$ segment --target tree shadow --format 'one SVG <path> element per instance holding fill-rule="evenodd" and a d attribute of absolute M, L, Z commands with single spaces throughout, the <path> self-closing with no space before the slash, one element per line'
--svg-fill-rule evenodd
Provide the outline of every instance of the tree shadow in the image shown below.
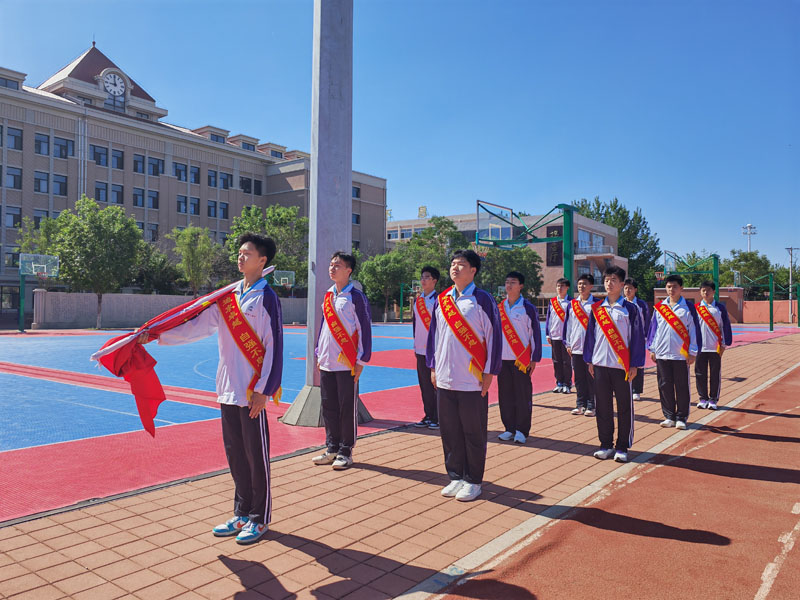
<path fill-rule="evenodd" d="M 233 600 L 247 600 L 251 598 L 263 598 L 266 593 L 270 598 L 278 598 L 286 600 L 297 599 L 297 595 L 287 590 L 265 565 L 260 562 L 233 558 L 219 554 L 218 559 L 234 574 L 238 576 L 241 584 L 246 589 L 233 595 Z"/>
<path fill-rule="evenodd" d="M 800 470 L 787 468 L 741 463 L 736 463 L 688 456 L 658 455 L 650 462 L 663 465 L 716 476 L 767 482 L 800 484 Z"/>
<path fill-rule="evenodd" d="M 480 579 L 476 578 L 494 571 L 484 571 L 472 574 L 470 579 L 462 583 L 457 583 L 446 588 L 442 593 L 457 598 L 468 598 L 480 600 L 536 600 L 537 596 L 525 588 L 493 578 Z"/>

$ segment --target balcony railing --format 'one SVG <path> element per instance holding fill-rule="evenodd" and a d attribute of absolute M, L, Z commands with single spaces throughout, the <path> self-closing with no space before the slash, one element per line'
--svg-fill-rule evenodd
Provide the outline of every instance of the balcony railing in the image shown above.
<path fill-rule="evenodd" d="M 610 245 L 585 245 L 577 243 L 575 245 L 575 253 L 578 254 L 592 255 L 609 254 L 615 254 L 615 247 Z"/>

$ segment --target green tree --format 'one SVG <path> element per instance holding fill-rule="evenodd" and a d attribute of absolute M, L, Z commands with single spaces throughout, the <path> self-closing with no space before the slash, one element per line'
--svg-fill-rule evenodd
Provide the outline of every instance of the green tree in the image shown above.
<path fill-rule="evenodd" d="M 140 288 L 142 293 L 149 294 L 153 293 L 164 294 L 176 294 L 178 291 L 176 283 L 181 274 L 176 265 L 170 261 L 169 257 L 164 253 L 159 251 L 153 244 L 140 240 L 138 251 L 138 258 L 133 279 L 133 284 Z"/>
<path fill-rule="evenodd" d="M 598 196 L 591 201 L 584 199 L 572 203 L 580 214 L 616 228 L 618 232 L 618 255 L 628 258 L 628 275 L 636 279 L 639 285 L 640 296 L 645 299 L 652 299 L 652 291 L 655 285 L 655 274 L 661 253 L 658 236 L 652 234 L 647 221 L 638 207 L 632 213 L 616 198 L 606 202 L 601 202 Z"/>
<path fill-rule="evenodd" d="M 750 252 L 733 249 L 730 258 L 721 260 L 720 272 L 720 286 L 733 286 L 735 281 L 734 271 L 739 272 L 739 285 L 745 289 L 745 299 L 750 300 L 763 299 L 766 287 L 753 287 L 750 282 L 766 275 L 773 270 L 773 266 L 766 255 L 754 251 Z M 758 284 L 768 284 L 768 277 L 757 281 Z"/>
<path fill-rule="evenodd" d="M 211 282 L 214 287 L 221 287 L 241 278 L 236 262 L 233 262 L 227 249 L 222 244 L 214 244 L 213 248 L 211 274 Z"/>
<path fill-rule="evenodd" d="M 427 265 L 434 266 L 441 272 L 442 278 L 439 287 L 452 285 L 449 275 L 450 257 L 455 250 L 468 248 L 469 244 L 466 238 L 457 228 L 454 222 L 445 217 L 433 216 L 429 222 L 431 226 L 426 228 L 420 233 L 414 234 L 410 241 L 397 243 L 396 250 L 405 255 L 406 259 L 413 269 L 413 279 L 419 279 L 419 269 Z"/>
<path fill-rule="evenodd" d="M 136 267 L 141 233 L 134 219 L 126 216 L 121 206 L 111 206 L 101 209 L 95 201 L 83 195 L 77 202 L 74 211 L 67 209 L 57 217 L 58 229 L 53 247 L 60 260 L 60 277 L 69 283 L 73 289 L 93 291 L 98 298 L 96 328 L 101 328 L 102 297 L 104 293 L 112 292 L 131 282 Z"/>
<path fill-rule="evenodd" d="M 696 270 L 711 271 L 713 268 L 713 261 L 711 258 L 711 253 L 704 249 L 699 253 L 692 251 L 686 254 L 681 261 L 676 263 L 676 271 L 682 271 Z M 699 287 L 703 281 L 709 280 L 713 280 L 713 275 L 709 274 L 683 274 L 682 277 L 684 281 L 684 287 Z"/>
<path fill-rule="evenodd" d="M 178 267 L 192 291 L 196 298 L 200 289 L 209 283 L 212 271 L 213 243 L 210 237 L 208 228 L 202 228 L 190 226 L 182 230 L 176 228 L 165 237 L 175 242 L 175 251 L 181 258 Z"/>
<path fill-rule="evenodd" d="M 505 250 L 497 248 L 489 248 L 476 279 L 476 284 L 488 291 L 493 295 L 497 295 L 498 286 L 504 286 L 506 275 L 511 271 L 517 271 L 523 274 L 525 278 L 525 286 L 523 290 L 523 295 L 530 300 L 534 299 L 541 291 L 543 282 L 541 267 L 542 261 L 538 253 L 528 247 L 524 247 L 511 250 Z"/>
<path fill-rule="evenodd" d="M 29 217 L 25 216 L 22 221 L 22 225 L 18 241 L 21 253 L 52 255 L 53 248 L 58 227 L 56 220 L 49 218 L 44 218 L 40 220 L 39 227 L 35 227 L 34 221 Z"/>
<path fill-rule="evenodd" d="M 371 301 L 384 300 L 384 314 L 388 313 L 389 301 L 400 293 L 400 284 L 410 282 L 412 277 L 412 267 L 404 253 L 394 250 L 387 253 L 376 255 L 365 261 L 360 269 L 359 280 L 362 284 L 365 292 Z"/>

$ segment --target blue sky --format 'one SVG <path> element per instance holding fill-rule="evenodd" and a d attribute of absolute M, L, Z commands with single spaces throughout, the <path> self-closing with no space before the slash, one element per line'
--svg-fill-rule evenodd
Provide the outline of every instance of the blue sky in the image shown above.
<path fill-rule="evenodd" d="M 415 217 L 418 205 L 427 205 L 431 214 L 472 213 L 478 198 L 533 213 L 544 213 L 556 204 L 586 197 L 618 198 L 630 208 L 641 207 L 664 249 L 719 251 L 724 258 L 732 248 L 747 248 L 740 228 L 749 222 L 759 227 L 752 246 L 775 262 L 788 265 L 787 245 L 800 246 L 800 2 L 796 0 L 559 0 L 547 1 L 355 0 L 353 168 L 388 179 L 388 203 L 395 218 Z M 0 65 L 28 73 L 28 84 L 37 85 L 89 47 L 94 35 L 98 47 L 170 111 L 167 121 L 190 127 L 212 124 L 298 149 L 309 150 L 313 0 L 255 1 L 0 0 Z"/>

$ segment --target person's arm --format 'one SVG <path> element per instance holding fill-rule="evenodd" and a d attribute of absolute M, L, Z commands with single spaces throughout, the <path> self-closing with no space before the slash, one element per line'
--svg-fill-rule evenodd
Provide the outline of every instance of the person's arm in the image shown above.
<path fill-rule="evenodd" d="M 637 306 L 633 303 L 629 303 L 630 327 L 630 338 L 629 345 L 631 373 L 631 378 L 635 376 L 634 369 L 643 368 L 646 358 L 645 353 L 644 332 L 643 323 L 644 317 Z"/>
<path fill-rule="evenodd" d="M 570 301 L 565 310 L 565 317 L 564 321 L 562 325 L 562 340 L 565 349 L 571 357 L 572 351 L 569 340 L 569 326 L 568 326 L 570 315 L 572 311 L 572 306 Z"/>
<path fill-rule="evenodd" d="M 218 306 L 215 302 L 192 319 L 182 324 L 167 331 L 161 332 L 158 338 L 159 345 L 179 345 L 193 342 L 208 337 L 216 332 L 219 326 L 219 319 L 220 315 Z"/>
<path fill-rule="evenodd" d="M 432 307 L 430 326 L 428 333 L 426 345 L 426 366 L 430 369 L 431 375 L 431 380 L 434 387 L 436 387 L 435 368 L 436 333 L 437 327 L 437 312 L 439 305 L 438 297 Z"/>
<path fill-rule="evenodd" d="M 371 321 L 368 302 L 366 296 L 360 291 L 353 289 L 351 293 L 351 297 L 353 301 L 359 333 L 359 351 L 358 362 L 363 365 L 371 359 L 372 346 Z"/>
<path fill-rule="evenodd" d="M 689 332 L 690 337 L 689 354 L 687 361 L 689 365 L 693 364 L 699 349 L 698 345 L 700 342 L 700 327 L 698 314 L 694 306 L 687 303 L 691 317 Z"/>
<path fill-rule="evenodd" d="M 584 361 L 587 365 L 590 375 L 594 376 L 593 355 L 595 347 L 595 319 L 594 310 L 591 310 L 589 316 L 589 321 L 587 327 L 586 334 L 584 338 L 584 343 L 582 356 Z"/>
<path fill-rule="evenodd" d="M 264 290 L 263 304 L 268 316 L 272 345 L 272 363 L 262 365 L 262 377 L 254 388 L 266 396 L 274 396 L 281 387 L 283 359 L 283 339 L 282 310 L 279 298 L 271 288 L 267 287 Z"/>
<path fill-rule="evenodd" d="M 531 356 L 532 365 L 541 361 L 542 353 L 542 338 L 538 310 L 532 303 L 525 301 L 525 308 L 530 320 L 532 337 L 532 358 Z"/>
<path fill-rule="evenodd" d="M 647 337 L 646 344 L 647 350 L 649 350 L 651 354 L 651 359 L 654 352 L 653 347 L 653 343 L 656 335 L 658 324 L 658 317 L 655 308 L 651 317 L 649 331 Z"/>
<path fill-rule="evenodd" d="M 723 328 L 723 346 L 728 347 L 732 345 L 732 329 L 730 320 L 728 312 L 726 306 L 721 303 L 718 306 L 721 315 Z"/>

